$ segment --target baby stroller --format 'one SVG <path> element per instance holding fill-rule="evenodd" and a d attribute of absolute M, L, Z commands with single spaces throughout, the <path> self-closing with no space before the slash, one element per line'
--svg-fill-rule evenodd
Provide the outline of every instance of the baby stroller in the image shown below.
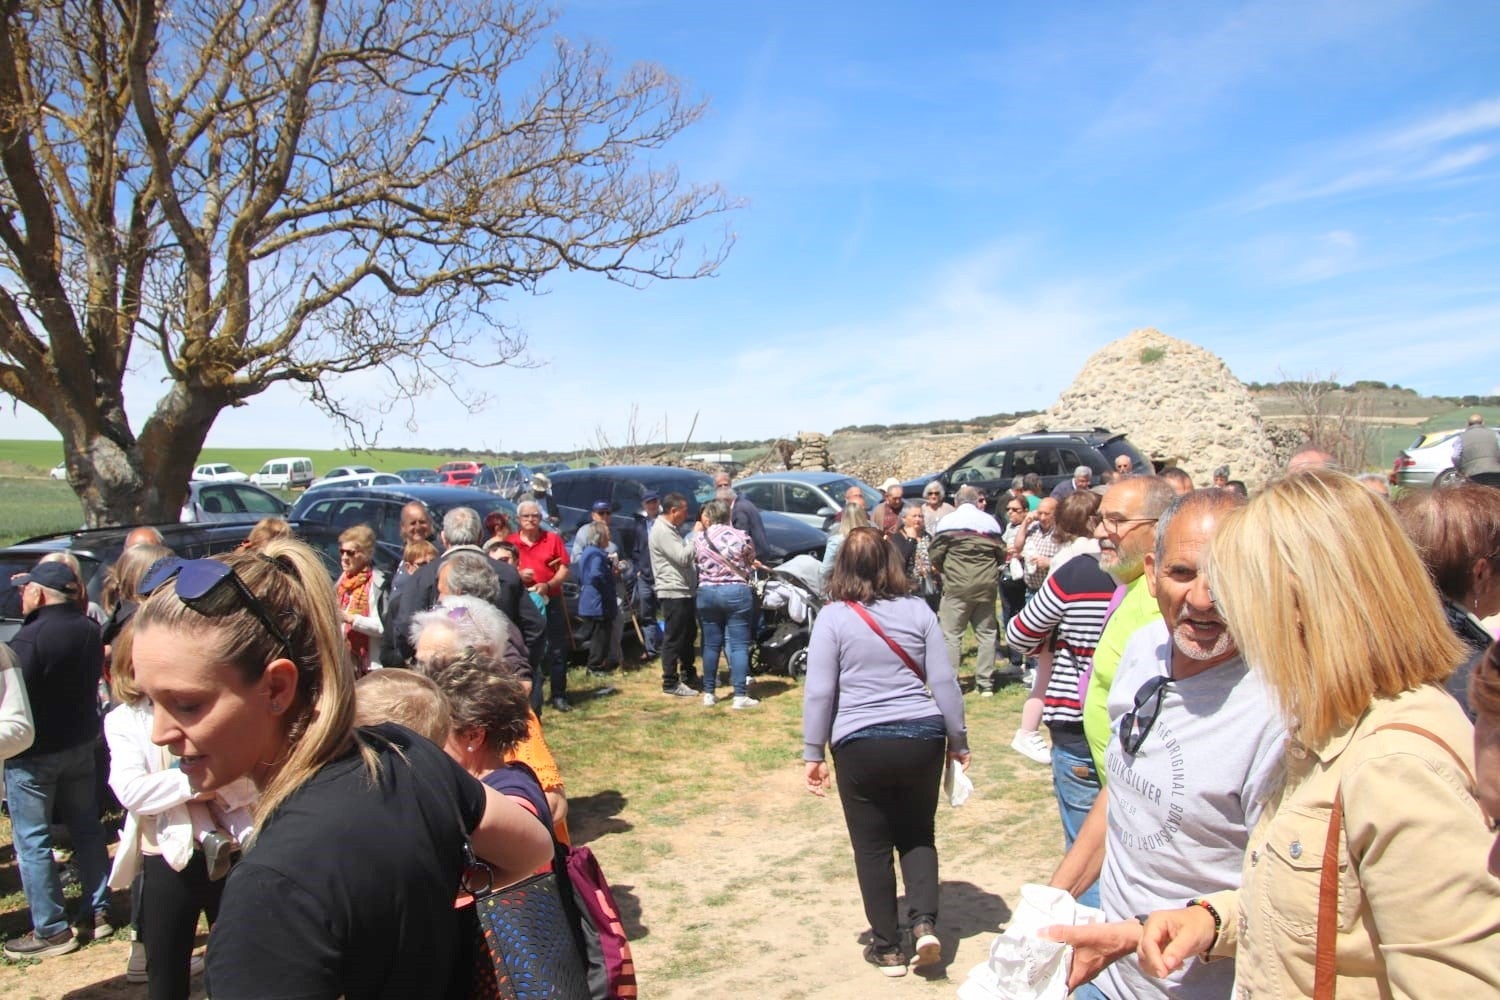
<path fill-rule="evenodd" d="M 759 627 L 752 648 L 751 673 L 756 674 L 776 673 L 795 678 L 805 675 L 807 668 L 807 649 L 815 617 L 824 604 L 820 591 L 822 569 L 820 561 L 804 554 L 794 558 L 771 571 L 765 581 L 760 603 Z"/>

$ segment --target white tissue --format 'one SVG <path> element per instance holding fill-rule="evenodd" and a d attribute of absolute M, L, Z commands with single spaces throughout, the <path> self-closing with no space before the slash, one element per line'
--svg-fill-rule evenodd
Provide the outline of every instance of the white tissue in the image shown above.
<path fill-rule="evenodd" d="M 943 787 L 951 806 L 955 808 L 961 806 L 966 802 L 974 788 L 972 781 L 958 761 L 950 760 L 944 775 Z"/>
<path fill-rule="evenodd" d="M 959 1000 L 1065 1000 L 1068 996 L 1067 981 L 1072 955 L 1071 946 L 1036 937 L 1038 930 L 1053 925 L 1079 925 L 1105 922 L 1100 909 L 1081 905 L 1063 890 L 1035 884 L 1026 884 L 1021 887 L 1020 902 L 1008 926 L 992 943 L 989 959 L 971 970 L 967 980 L 958 991 Z"/>

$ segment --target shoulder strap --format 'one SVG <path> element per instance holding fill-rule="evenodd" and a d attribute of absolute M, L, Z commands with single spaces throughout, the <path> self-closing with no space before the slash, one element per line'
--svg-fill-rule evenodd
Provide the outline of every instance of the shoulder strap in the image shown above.
<path fill-rule="evenodd" d="M 712 554 L 720 564 L 724 566 L 747 583 L 751 582 L 749 577 L 736 566 L 716 545 L 709 534 L 709 529 L 705 527 L 702 537 Z"/>
<path fill-rule="evenodd" d="M 1337 927 L 1338 861 L 1342 822 L 1342 789 L 1336 793 L 1330 816 L 1320 874 L 1315 960 L 1314 1000 L 1333 1000 L 1336 977 L 1336 961 L 1335 950 Z M 1424 737 L 1446 751 L 1464 775 L 1471 791 L 1475 785 L 1473 776 L 1467 765 L 1446 741 L 1426 728 L 1406 723 L 1394 722 L 1375 727 L 1370 734 L 1384 730 L 1402 730 Z"/>
<path fill-rule="evenodd" d="M 897 655 L 905 665 L 909 669 L 925 684 L 926 680 L 924 672 L 907 652 L 884 632 L 865 608 L 859 603 L 849 601 L 844 603 L 856 613 L 874 633 L 886 643 Z"/>

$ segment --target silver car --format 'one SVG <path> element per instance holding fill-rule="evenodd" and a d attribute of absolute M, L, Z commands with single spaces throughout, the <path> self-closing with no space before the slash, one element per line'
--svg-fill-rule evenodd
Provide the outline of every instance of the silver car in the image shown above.
<path fill-rule="evenodd" d="M 1458 436 L 1463 432 L 1463 427 L 1423 433 L 1406 449 L 1397 456 L 1390 478 L 1398 486 L 1422 488 L 1449 484 L 1460 477 L 1453 465 L 1453 450 Z M 1500 439 L 1500 428 L 1495 428 L 1495 432 Z"/>
<path fill-rule="evenodd" d="M 850 486 L 857 486 L 865 497 L 866 509 L 872 512 L 882 499 L 880 492 L 861 480 L 843 473 L 806 471 L 789 471 L 749 476 L 734 483 L 735 490 L 762 510 L 782 513 L 822 530 L 828 520 L 843 509 L 845 493 Z"/>
<path fill-rule="evenodd" d="M 246 483 L 212 482 L 190 482 L 179 520 L 184 523 L 219 522 L 239 522 L 252 524 L 268 516 L 285 516 L 290 506 L 278 497 L 262 488 Z"/>

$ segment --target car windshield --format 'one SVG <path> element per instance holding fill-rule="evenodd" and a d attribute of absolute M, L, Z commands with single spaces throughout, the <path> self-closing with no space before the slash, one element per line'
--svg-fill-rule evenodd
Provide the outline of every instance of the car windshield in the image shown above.
<path fill-rule="evenodd" d="M 880 492 L 858 480 L 853 478 L 848 478 L 833 481 L 823 485 L 822 489 L 833 498 L 837 507 L 842 508 L 847 490 L 852 486 L 858 487 L 860 492 L 865 498 L 866 509 L 873 512 L 878 504 L 882 502 L 883 497 Z"/>

